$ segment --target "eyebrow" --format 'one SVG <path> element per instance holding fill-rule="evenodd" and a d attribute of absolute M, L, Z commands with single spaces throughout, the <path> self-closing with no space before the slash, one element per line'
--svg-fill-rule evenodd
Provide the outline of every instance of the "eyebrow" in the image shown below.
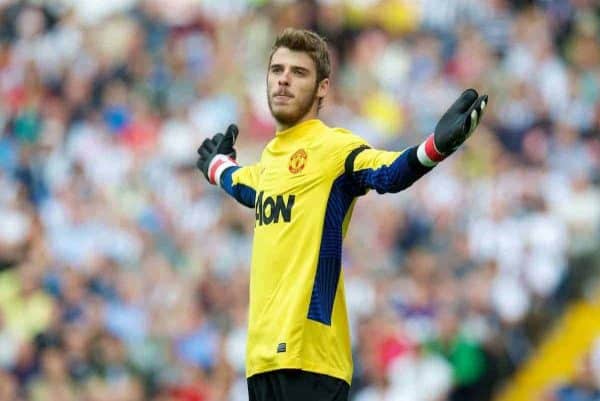
<path fill-rule="evenodd" d="M 310 70 L 306 68 L 301 66 L 294 65 L 290 68 L 293 70 L 299 71 L 298 70 L 308 73 L 310 73 Z M 270 69 L 274 68 L 275 67 L 279 67 L 284 68 L 284 65 L 282 64 L 271 64 Z"/>

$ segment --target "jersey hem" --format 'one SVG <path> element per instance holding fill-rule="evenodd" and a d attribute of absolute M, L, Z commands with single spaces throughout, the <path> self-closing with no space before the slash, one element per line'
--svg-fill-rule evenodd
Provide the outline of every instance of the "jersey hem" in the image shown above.
<path fill-rule="evenodd" d="M 315 373 L 327 375 L 336 378 L 340 379 L 351 385 L 351 375 L 348 375 L 337 369 L 332 369 L 324 367 L 320 364 L 308 362 L 295 362 L 297 363 L 289 362 L 291 363 L 271 364 L 266 364 L 258 367 L 247 372 L 246 377 L 249 378 L 255 375 L 283 369 L 298 369 Z"/>

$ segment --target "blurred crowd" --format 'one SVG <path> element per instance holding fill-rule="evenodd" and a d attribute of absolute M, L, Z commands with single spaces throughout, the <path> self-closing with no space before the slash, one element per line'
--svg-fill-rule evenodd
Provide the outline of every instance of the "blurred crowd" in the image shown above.
<path fill-rule="evenodd" d="M 254 214 L 206 183 L 193 164 L 200 141 L 236 121 L 241 128 L 237 157 L 241 164 L 254 161 L 275 130 L 266 103 L 265 78 L 269 49 L 277 33 L 287 26 L 311 28 L 328 38 L 333 60 L 333 91 L 325 101 L 322 118 L 328 125 L 349 128 L 380 149 L 398 150 L 421 142 L 462 89 L 473 86 L 491 98 L 483 123 L 467 145 L 407 191 L 394 195 L 369 194 L 358 201 L 345 243 L 344 268 L 356 370 L 351 395 L 352 401 L 486 401 L 516 369 L 569 301 L 591 290 L 598 272 L 600 240 L 600 11 L 595 0 L 308 0 L 304 1 L 232 0 L 188 0 L 20 1 L 4 0 L 0 2 L 0 401 L 82 400 L 87 401 L 247 401 L 244 367 L 249 263 Z M 598 381 L 591 381 L 593 389 L 581 396 L 565 387 L 555 391 L 559 401 L 598 400 Z"/>

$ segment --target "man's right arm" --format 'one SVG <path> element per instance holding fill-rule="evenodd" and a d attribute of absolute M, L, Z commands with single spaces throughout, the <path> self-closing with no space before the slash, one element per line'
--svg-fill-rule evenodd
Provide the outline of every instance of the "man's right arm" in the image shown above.
<path fill-rule="evenodd" d="M 234 145 L 238 135 L 238 128 L 232 123 L 228 128 L 225 134 L 219 133 L 211 138 L 206 138 L 198 150 L 199 158 L 196 164 L 198 168 L 204 175 L 208 182 L 214 185 L 218 185 L 239 202 L 244 205 L 251 208 L 255 207 L 255 189 L 257 185 L 259 173 L 259 163 L 253 165 L 241 167 L 236 163 L 236 153 Z"/>
<path fill-rule="evenodd" d="M 238 166 L 231 166 L 224 170 L 220 176 L 218 182 L 219 186 L 240 203 L 250 208 L 255 208 L 256 186 L 258 180 L 259 164 L 256 164 L 242 167 Z"/>

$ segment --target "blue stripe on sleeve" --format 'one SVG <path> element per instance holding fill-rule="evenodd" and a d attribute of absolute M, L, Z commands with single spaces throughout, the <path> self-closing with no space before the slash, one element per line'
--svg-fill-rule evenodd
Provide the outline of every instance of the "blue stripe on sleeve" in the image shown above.
<path fill-rule="evenodd" d="M 353 172 L 354 183 L 351 193 L 359 193 L 367 189 L 375 189 L 379 194 L 388 193 L 395 193 L 407 188 L 433 168 L 423 166 L 418 160 L 416 154 L 417 147 L 412 147 L 401 154 L 392 164 L 374 169 L 366 169 Z"/>
<path fill-rule="evenodd" d="M 225 170 L 221 175 L 220 180 L 220 185 L 227 193 L 233 197 L 235 197 L 232 184 L 232 177 L 233 173 L 239 169 L 241 167 L 235 166 L 233 166 L 226 169 Z"/>
<path fill-rule="evenodd" d="M 241 167 L 236 166 L 227 168 L 221 175 L 220 180 L 221 186 L 227 193 L 233 197 L 239 202 L 244 205 L 250 208 L 255 208 L 256 191 L 252 188 L 246 185 L 242 184 L 237 184 L 233 185 L 233 181 L 232 176 L 235 171 Z"/>

